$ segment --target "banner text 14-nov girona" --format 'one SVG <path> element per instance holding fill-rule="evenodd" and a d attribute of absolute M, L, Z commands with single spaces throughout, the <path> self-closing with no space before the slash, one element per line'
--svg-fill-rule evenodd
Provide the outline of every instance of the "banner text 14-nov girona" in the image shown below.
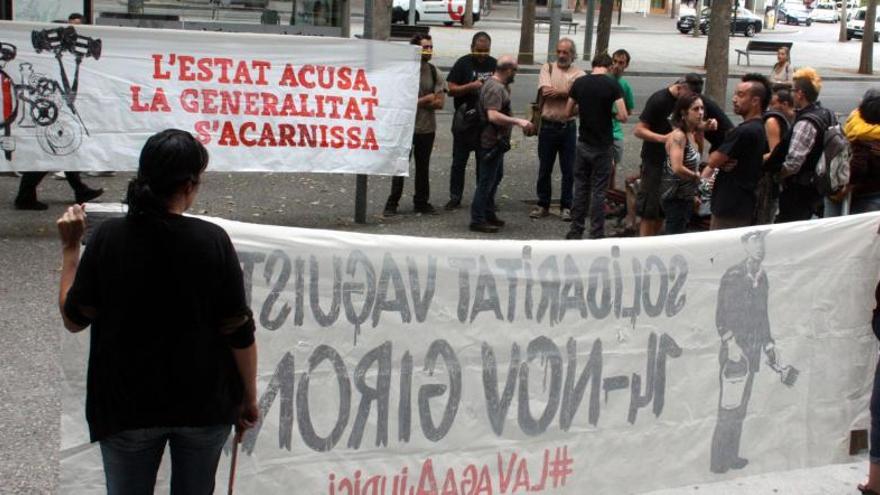
<path fill-rule="evenodd" d="M 229 231 L 239 255 L 249 298 L 258 325 L 259 391 L 263 422 L 244 437 L 237 481 L 241 493 L 363 495 L 566 493 L 628 493 L 845 461 L 850 429 L 865 427 L 877 345 L 869 325 L 878 273 L 877 213 L 818 221 L 645 239 L 608 239 L 600 241 L 481 241 L 370 235 L 258 225 L 211 219 Z M 66 494 L 100 491 L 103 482 L 99 450 L 88 447 L 83 408 L 88 331 L 64 338 L 65 387 L 62 448 L 62 485 Z M 229 457 L 224 455 L 218 480 L 228 473 Z"/>
<path fill-rule="evenodd" d="M 141 147 L 149 136 L 168 127 L 188 130 L 209 148 L 212 171 L 254 171 L 360 173 L 379 175 L 406 175 L 416 107 L 419 59 L 417 47 L 407 44 L 336 38 L 6 22 L 0 21 L 0 151 L 0 170 L 135 170 Z"/>

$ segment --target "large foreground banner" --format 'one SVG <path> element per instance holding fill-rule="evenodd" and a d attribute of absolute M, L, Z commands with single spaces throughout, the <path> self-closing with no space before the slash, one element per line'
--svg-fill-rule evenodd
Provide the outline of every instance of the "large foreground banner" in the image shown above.
<path fill-rule="evenodd" d="M 238 471 L 239 493 L 332 495 L 619 494 L 846 461 L 850 429 L 866 427 L 868 400 L 878 347 L 869 325 L 880 261 L 877 238 L 880 215 L 871 214 L 803 223 L 643 239 L 610 239 L 599 241 L 481 241 L 368 235 L 266 226 L 214 220 L 231 234 L 238 251 L 258 329 L 260 403 L 265 421 L 245 436 Z M 103 482 L 99 450 L 87 443 L 83 401 L 88 333 L 64 337 L 65 386 L 62 457 L 62 493 L 101 493 Z M 217 491 L 225 490 L 229 455 L 222 458 Z"/>
<path fill-rule="evenodd" d="M 274 171 L 331 172 L 406 175 L 417 99 L 419 54 L 416 46 L 350 39 L 4 22 L 0 23 L 0 170 L 136 170 L 139 151 L 150 134 L 172 127 L 189 131 L 208 147 L 213 171 Z"/>

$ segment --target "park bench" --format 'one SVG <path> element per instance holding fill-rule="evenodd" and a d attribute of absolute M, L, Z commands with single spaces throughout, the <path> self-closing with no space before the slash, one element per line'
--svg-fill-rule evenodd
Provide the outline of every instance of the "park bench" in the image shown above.
<path fill-rule="evenodd" d="M 420 25 L 392 24 L 390 31 L 390 39 L 409 41 L 415 34 L 429 34 L 430 26 Z"/>
<path fill-rule="evenodd" d="M 561 11 L 560 24 L 568 27 L 568 33 L 571 33 L 573 27 L 576 36 L 579 23 L 573 20 L 573 16 L 571 11 Z M 550 13 L 545 11 L 545 12 L 536 13 L 535 18 L 535 25 L 545 24 L 549 26 L 551 22 L 551 18 Z"/>
<path fill-rule="evenodd" d="M 747 65 L 750 65 L 750 55 L 776 55 L 780 47 L 786 47 L 789 52 L 789 59 L 791 52 L 792 42 L 760 41 L 754 40 L 750 40 L 744 50 L 736 49 L 737 55 L 737 65 L 741 65 L 740 62 L 741 56 L 746 55 Z"/>

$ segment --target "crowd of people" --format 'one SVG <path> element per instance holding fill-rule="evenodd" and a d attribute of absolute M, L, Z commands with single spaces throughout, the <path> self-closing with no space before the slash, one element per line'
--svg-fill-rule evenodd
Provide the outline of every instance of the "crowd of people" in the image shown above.
<path fill-rule="evenodd" d="M 873 175 L 871 165 L 878 155 L 878 133 L 872 113 L 880 103 L 880 92 L 868 91 L 861 106 L 846 120 L 845 129 L 854 151 L 850 184 L 826 194 L 817 187 L 817 165 L 823 157 L 825 132 L 838 123 L 834 113 L 824 108 L 819 100 L 823 80 L 813 68 L 792 69 L 787 49 L 781 48 L 769 75 L 747 73 L 737 85 L 732 101 L 734 113 L 743 120 L 735 126 L 722 107 L 703 93 L 703 77 L 696 73 L 687 74 L 652 94 L 644 104 L 634 128 L 634 136 L 642 141 L 639 174 L 626 179 L 626 225 L 630 233 L 646 236 L 683 233 L 694 228 L 696 215 L 709 216 L 708 228 L 719 229 L 838 215 L 847 210 L 857 213 L 880 207 L 880 176 Z M 574 65 L 578 47 L 570 38 L 559 39 L 555 61 L 541 65 L 534 114 L 530 119 L 518 118 L 511 113 L 510 87 L 519 68 L 513 56 L 491 57 L 491 36 L 481 31 L 472 37 L 471 52 L 458 59 L 443 82 L 431 61 L 432 47 L 430 35 L 416 35 L 411 42 L 422 47 L 422 63 L 413 150 L 415 162 L 415 212 L 436 215 L 437 211 L 429 202 L 429 162 L 436 129 L 435 111 L 443 107 L 445 92 L 453 96 L 452 157 L 447 211 L 461 208 L 468 160 L 472 152 L 476 159 L 476 187 L 471 205 L 470 230 L 497 234 L 506 223 L 496 215 L 495 196 L 504 175 L 504 155 L 510 148 L 511 128 L 520 127 L 526 136 L 537 135 L 536 201 L 528 216 L 535 221 L 551 215 L 554 165 L 559 164 L 558 210 L 561 221 L 570 222 L 566 239 L 599 238 L 606 236 L 607 194 L 617 195 L 615 173 L 623 158 L 623 127 L 636 107 L 631 87 L 623 76 L 632 59 L 625 49 L 594 57 L 589 74 Z M 404 181 L 396 177 L 384 211 L 385 217 L 396 215 Z"/>

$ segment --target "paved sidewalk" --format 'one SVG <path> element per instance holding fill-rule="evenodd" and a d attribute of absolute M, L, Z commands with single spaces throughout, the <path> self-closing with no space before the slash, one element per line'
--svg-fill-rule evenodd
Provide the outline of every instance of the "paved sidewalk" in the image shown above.
<path fill-rule="evenodd" d="M 706 35 L 697 38 L 679 33 L 675 27 L 676 20 L 666 15 L 647 15 L 623 13 L 620 26 L 614 13 L 610 43 L 612 49 L 625 48 L 631 53 L 633 61 L 628 73 L 632 76 L 678 74 L 692 71 L 704 72 L 703 64 L 707 39 Z M 764 30 L 752 39 L 779 41 L 793 41 L 792 56 L 796 66 L 813 66 L 827 79 L 880 80 L 880 76 L 867 76 L 856 73 L 862 44 L 857 40 L 841 43 L 837 41 L 837 24 L 817 24 L 810 27 L 778 25 L 774 30 Z M 441 67 L 451 67 L 456 58 L 468 51 L 472 35 L 478 31 L 486 31 L 493 37 L 493 54 L 519 53 L 520 22 L 516 17 L 516 4 L 506 3 L 494 7 L 492 11 L 469 30 L 458 25 L 446 27 L 441 24 L 431 24 L 431 31 L 436 49 L 434 60 Z M 750 39 L 742 36 L 730 37 L 730 72 L 732 76 L 750 71 L 768 72 L 775 60 L 772 56 L 753 57 L 751 67 L 737 65 L 736 49 L 745 49 Z M 547 57 L 549 29 L 545 24 L 536 28 L 534 49 L 537 65 L 522 67 L 523 72 L 536 71 Z M 585 44 L 585 13 L 576 13 L 573 18 L 580 23 L 576 34 L 562 27 L 562 34 L 575 40 L 580 50 Z M 352 33 L 362 33 L 362 18 L 353 18 Z M 593 44 L 595 48 L 595 29 Z"/>

